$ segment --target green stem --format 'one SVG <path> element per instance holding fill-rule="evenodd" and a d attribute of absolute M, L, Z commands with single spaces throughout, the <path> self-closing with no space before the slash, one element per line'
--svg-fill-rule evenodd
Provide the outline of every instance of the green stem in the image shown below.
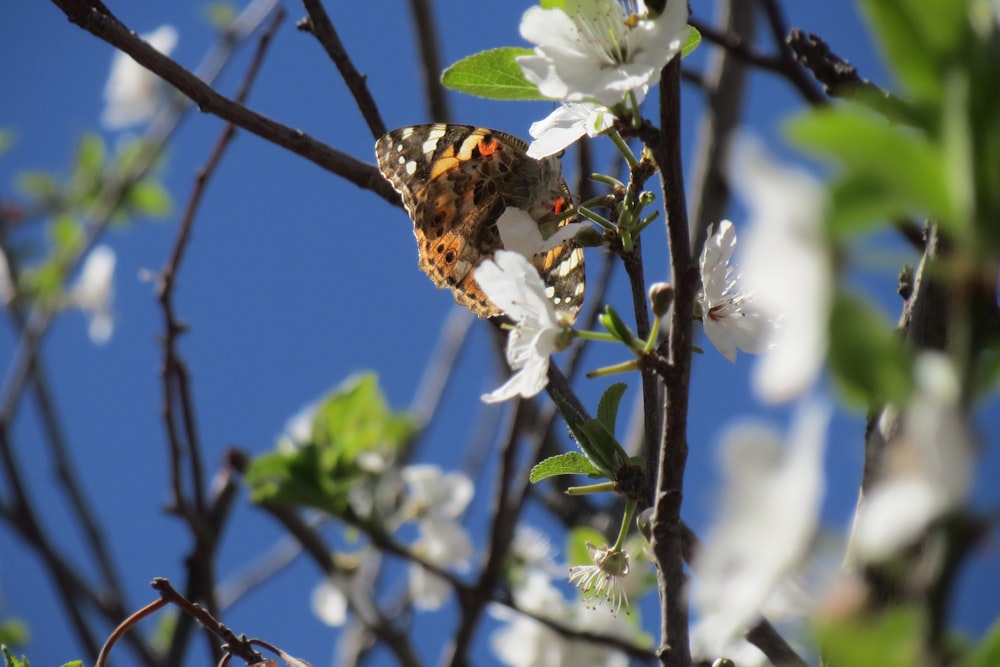
<path fill-rule="evenodd" d="M 596 332 L 590 331 L 575 331 L 575 337 L 591 340 L 609 342 L 619 342 L 620 339 L 609 333 Z"/>
<path fill-rule="evenodd" d="M 581 205 L 578 210 L 582 215 L 601 227 L 609 231 L 613 231 L 617 228 L 613 223 L 602 216 Z"/>
<path fill-rule="evenodd" d="M 608 136 L 610 137 L 624 157 L 631 170 L 633 170 L 638 167 L 639 162 L 626 142 L 616 130 L 613 129 L 608 132 Z"/>
<path fill-rule="evenodd" d="M 565 492 L 568 495 L 584 495 L 605 492 L 611 492 L 615 490 L 615 483 L 611 481 L 608 481 L 592 485 L 576 487 L 568 487 Z"/>
<path fill-rule="evenodd" d="M 643 349 L 643 352 L 647 354 L 651 353 L 655 346 L 658 334 L 661 324 L 661 317 L 656 316 L 655 313 L 652 322 L 649 336 Z"/>
<path fill-rule="evenodd" d="M 612 549 L 614 551 L 621 551 L 626 537 L 629 531 L 637 506 L 637 500 L 630 498 L 627 501 L 625 511 L 619 533 L 616 541 Z"/>
<path fill-rule="evenodd" d="M 586 377 L 591 379 L 610 375 L 638 370 L 640 366 L 637 359 L 631 359 L 631 360 L 592 371 L 586 374 Z"/>

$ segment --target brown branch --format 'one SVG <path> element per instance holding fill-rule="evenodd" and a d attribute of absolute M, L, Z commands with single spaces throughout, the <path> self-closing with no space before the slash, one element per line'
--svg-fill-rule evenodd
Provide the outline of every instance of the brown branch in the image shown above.
<path fill-rule="evenodd" d="M 52 0 L 66 15 L 68 19 L 90 33 L 127 53 L 138 62 L 168 82 L 197 105 L 202 112 L 210 113 L 304 158 L 358 186 L 371 191 L 394 205 L 401 205 L 399 196 L 381 175 L 375 165 L 366 163 L 325 145 L 301 131 L 286 126 L 262 115 L 220 94 L 193 74 L 143 41 L 111 14 L 96 7 L 94 0 Z"/>
<path fill-rule="evenodd" d="M 683 565 L 680 510 L 683 496 L 683 483 L 688 449 L 687 438 L 691 360 L 693 307 L 698 285 L 697 267 L 692 256 L 686 210 L 681 152 L 680 113 L 680 59 L 674 59 L 660 74 L 660 124 L 659 143 L 649 146 L 660 169 L 662 189 L 665 199 L 667 233 L 675 297 L 670 316 L 669 335 L 656 352 L 669 363 L 670 372 L 664 383 L 663 422 L 653 505 L 651 545 L 657 564 L 662 616 L 661 639 L 658 656 L 665 667 L 686 667 L 690 664 L 689 625 L 685 590 L 686 578 Z"/>
<path fill-rule="evenodd" d="M 744 40 L 742 36 L 719 30 L 695 18 L 691 18 L 688 23 L 697 28 L 707 42 L 715 43 L 749 64 L 774 73 L 786 79 L 810 105 L 821 105 L 827 103 L 826 98 L 804 71 L 784 45 L 783 39 L 778 44 L 778 54 L 773 56 L 764 55 L 757 51 Z"/>
<path fill-rule="evenodd" d="M 327 13 L 319 0 L 302 0 L 309 17 L 296 24 L 299 29 L 313 34 L 323 47 L 337 68 L 354 99 L 374 138 L 377 139 L 386 133 L 386 128 L 378 108 L 367 86 L 366 77 L 358 72 L 346 51 Z"/>
<path fill-rule="evenodd" d="M 410 0 L 410 7 L 414 25 L 414 30 L 420 54 L 420 60 L 423 70 L 424 87 L 426 92 L 429 118 L 431 122 L 451 122 L 451 114 L 444 87 L 439 80 L 443 69 L 438 48 L 442 42 L 439 37 L 431 3 L 427 0 Z"/>

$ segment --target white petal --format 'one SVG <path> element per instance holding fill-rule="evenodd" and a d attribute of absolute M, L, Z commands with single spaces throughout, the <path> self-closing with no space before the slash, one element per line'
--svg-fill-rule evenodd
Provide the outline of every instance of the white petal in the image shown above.
<path fill-rule="evenodd" d="M 104 92 L 105 106 L 101 116 L 101 124 L 111 131 L 151 120 L 157 111 L 162 100 L 163 83 L 157 76 L 138 63 L 125 53 L 117 52 L 113 58 L 111 70 Z M 141 37 L 162 54 L 169 55 L 175 46 L 178 39 L 178 33 L 172 26 L 166 25 L 149 34 Z"/>
<path fill-rule="evenodd" d="M 820 232 L 827 194 L 821 184 L 804 171 L 785 167 L 773 162 L 758 141 L 744 137 L 736 145 L 731 163 L 731 179 L 749 208 L 750 221 L 743 238 L 742 281 L 753 293 L 755 302 L 765 316 L 780 323 L 775 330 L 771 348 L 758 362 L 753 379 L 755 393 L 766 401 L 784 401 L 801 394 L 813 384 L 821 371 L 827 351 L 828 322 L 832 299 L 833 270 Z"/>
<path fill-rule="evenodd" d="M 829 407 L 814 402 L 799 407 L 786 449 L 769 430 L 753 426 L 744 426 L 730 433 L 724 444 L 725 464 L 729 485 L 724 498 L 720 518 L 710 531 L 694 567 L 696 575 L 692 588 L 692 603 L 701 615 L 702 630 L 712 643 L 723 645 L 732 641 L 748 628 L 779 581 L 803 560 L 816 526 L 823 490 L 823 454 L 826 428 L 830 413 Z"/>
<path fill-rule="evenodd" d="M 522 254 L 515 252 L 502 250 L 496 252 L 493 259 L 484 261 L 475 269 L 474 274 L 476 281 L 491 301 L 519 324 L 535 329 L 539 329 L 549 326 L 559 326 L 553 305 L 546 295 L 545 287 L 538 272 Z"/>
<path fill-rule="evenodd" d="M 85 260 L 79 276 L 70 293 L 70 298 L 75 305 L 88 313 L 90 317 L 89 335 L 94 344 L 103 344 L 111 337 L 114 326 L 114 317 L 112 311 L 114 296 L 114 285 L 113 281 L 116 262 L 115 252 L 109 247 L 102 245 L 92 249 Z"/>
<path fill-rule="evenodd" d="M 428 571 L 417 563 L 411 563 L 409 567 L 409 590 L 415 608 L 425 611 L 433 611 L 442 607 L 451 591 L 451 587 L 447 581 Z"/>
<path fill-rule="evenodd" d="M 312 612 L 325 624 L 332 627 L 340 627 L 346 622 L 348 606 L 346 597 L 341 589 L 329 579 L 324 579 L 313 591 L 311 601 Z"/>
<path fill-rule="evenodd" d="M 489 394 L 484 394 L 481 398 L 482 402 L 490 403 L 501 402 L 519 396 L 526 398 L 530 398 L 538 394 L 547 385 L 548 357 L 537 359 L 537 363 L 529 364 L 518 371 L 503 385 Z"/>

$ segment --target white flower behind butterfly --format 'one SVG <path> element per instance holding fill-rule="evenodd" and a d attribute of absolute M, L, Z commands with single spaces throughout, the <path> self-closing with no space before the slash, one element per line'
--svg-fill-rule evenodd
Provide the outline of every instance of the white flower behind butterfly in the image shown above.
<path fill-rule="evenodd" d="M 611 108 L 622 102 L 629 93 L 644 95 L 663 67 L 680 52 L 688 33 L 687 23 L 688 13 L 686 0 L 669 0 L 662 14 L 652 17 L 644 0 L 567 0 L 562 8 L 530 7 L 521 18 L 520 30 L 522 37 L 535 45 L 535 54 L 516 58 L 526 78 L 537 85 L 542 96 L 565 102 L 594 102 Z"/>
<path fill-rule="evenodd" d="M 155 115 L 163 102 L 167 88 L 165 83 L 155 74 L 145 68 L 125 53 L 119 51 L 113 56 L 110 74 L 104 90 L 105 107 L 101 115 L 100 122 L 107 130 L 117 130 L 150 121 Z M 169 55 L 176 45 L 178 38 L 177 30 L 168 24 L 140 38 L 162 54 Z"/>

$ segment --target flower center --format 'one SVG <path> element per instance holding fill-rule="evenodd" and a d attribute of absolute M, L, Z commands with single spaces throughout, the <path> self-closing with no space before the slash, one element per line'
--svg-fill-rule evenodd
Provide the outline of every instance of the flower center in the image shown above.
<path fill-rule="evenodd" d="M 609 65 L 627 64 L 632 59 L 628 37 L 630 30 L 639 24 L 640 17 L 636 0 L 624 0 L 624 2 L 612 1 L 577 8 L 575 20 L 578 31 L 584 42 L 592 46 L 599 57 Z"/>

